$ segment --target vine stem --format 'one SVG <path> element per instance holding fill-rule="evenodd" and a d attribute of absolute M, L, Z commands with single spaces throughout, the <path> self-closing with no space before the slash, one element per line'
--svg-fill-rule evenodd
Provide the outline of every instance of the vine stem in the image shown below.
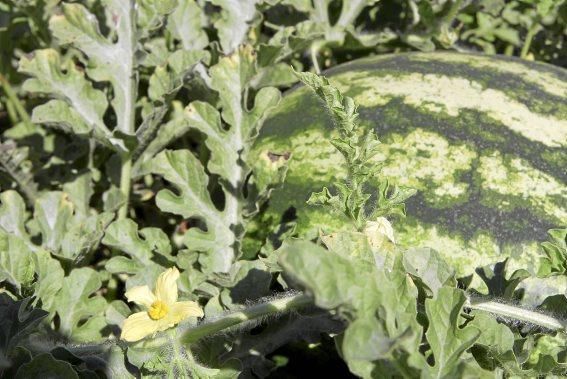
<path fill-rule="evenodd" d="M 206 336 L 213 335 L 231 327 L 266 316 L 314 305 L 312 297 L 299 293 L 288 297 L 276 299 L 268 302 L 258 304 L 244 310 L 226 315 L 210 322 L 206 322 L 184 331 L 181 335 L 180 339 L 183 344 L 191 344 Z M 471 309 L 485 311 L 495 315 L 515 320 L 540 326 L 553 331 L 563 331 L 567 330 L 567 321 L 516 306 L 505 304 L 490 300 L 469 297 L 465 307 Z"/>
<path fill-rule="evenodd" d="M 181 336 L 181 342 L 184 344 L 191 344 L 206 336 L 213 335 L 233 326 L 267 316 L 283 312 L 287 312 L 313 304 L 312 298 L 302 293 L 300 293 L 288 297 L 276 299 L 268 302 L 261 303 L 243 310 L 225 315 L 213 321 L 200 324 L 192 328 L 186 330 Z"/>
<path fill-rule="evenodd" d="M 132 160 L 130 154 L 124 154 L 122 157 L 121 171 L 120 176 L 120 190 L 124 198 L 124 202 L 121 206 L 118 212 L 118 219 L 123 219 L 127 217 L 130 194 L 131 179 L 132 167 Z"/>
<path fill-rule="evenodd" d="M 505 304 L 490 300 L 476 298 L 469 298 L 465 307 L 475 310 L 485 311 L 499 316 L 540 326 L 553 331 L 565 331 L 567 328 L 567 321 L 519 307 Z"/>
<path fill-rule="evenodd" d="M 319 43 L 316 41 L 311 44 L 310 51 L 311 58 L 314 69 L 317 74 L 321 73 L 320 67 L 318 61 L 318 54 L 321 47 L 321 43 Z"/>
<path fill-rule="evenodd" d="M 526 36 L 520 55 L 521 58 L 524 59 L 528 56 L 532 41 L 535 35 L 539 30 L 539 25 L 536 21 L 529 29 L 526 35 Z"/>
<path fill-rule="evenodd" d="M 257 304 L 243 310 L 225 315 L 211 321 L 206 321 L 196 326 L 184 330 L 178 329 L 173 329 L 169 331 L 142 342 L 145 348 L 159 348 L 166 345 L 175 345 L 174 349 L 178 349 L 182 346 L 192 344 L 205 337 L 217 334 L 237 325 L 280 313 L 288 312 L 314 305 L 313 298 L 302 293 L 292 295 Z M 468 297 L 464 307 L 469 309 L 483 311 L 499 316 L 539 326 L 552 331 L 566 332 L 567 328 L 567 321 L 515 306 L 501 303 L 491 300 L 473 297 Z M 109 340 L 101 344 L 61 345 L 72 352 L 78 354 L 102 354 L 115 344 L 124 348 L 128 345 L 122 341 L 114 340 Z M 46 352 L 58 346 L 57 344 L 46 343 L 36 340 L 30 340 L 29 348 L 33 351 L 40 352 Z M 174 354 L 178 357 L 182 354 L 180 350 L 175 350 Z M 192 359 L 189 351 L 187 351 L 188 359 Z"/>
<path fill-rule="evenodd" d="M 10 85 L 8 81 L 4 76 L 5 75 L 0 74 L 0 85 L 4 91 L 9 100 L 14 107 L 20 119 L 28 126 L 33 125 L 32 121 L 28 113 L 20 100 L 17 95 L 15 91 Z"/>

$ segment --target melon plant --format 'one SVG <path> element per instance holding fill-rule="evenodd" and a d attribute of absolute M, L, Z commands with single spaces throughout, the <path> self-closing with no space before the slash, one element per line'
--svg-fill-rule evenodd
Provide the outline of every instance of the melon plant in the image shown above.
<path fill-rule="evenodd" d="M 476 233 L 478 252 L 495 241 L 493 227 L 507 238 L 531 238 L 526 222 L 537 232 L 563 219 L 555 184 L 541 178 L 560 178 L 562 163 L 556 156 L 562 142 L 561 111 L 562 88 L 551 68 L 520 76 L 525 64 L 497 64 L 495 70 L 507 67 L 511 87 L 490 92 L 464 74 L 435 66 L 443 75 L 424 72 L 429 55 L 421 55 L 405 82 L 395 81 L 409 64 L 391 58 L 391 81 L 382 83 L 376 96 L 370 84 L 350 97 L 342 94 L 369 74 L 351 71 L 336 88 L 316 72 L 357 57 L 415 48 L 430 52 L 438 47 L 460 50 L 471 46 L 559 63 L 563 0 L 529 0 L 466 2 L 459 0 L 313 0 L 126 0 L 72 1 L 10 0 L 0 2 L 0 337 L 0 378 L 169 378 L 307 377 L 314 371 L 318 376 L 347 377 L 346 369 L 363 378 L 402 377 L 422 378 L 567 376 L 566 319 L 567 229 L 551 229 L 534 276 L 522 269 L 508 273 L 504 264 L 481 268 L 486 286 L 456 280 L 454 252 Z M 515 213 L 505 204 L 500 222 L 479 217 L 480 212 L 499 201 L 498 192 L 466 171 L 469 160 L 477 169 L 483 156 L 502 159 L 517 156 L 519 167 L 536 168 L 548 176 L 520 176 L 521 184 L 536 183 L 519 202 L 532 213 Z M 267 149 L 278 115 L 272 117 L 259 145 L 254 143 L 285 88 L 300 79 L 322 100 L 287 106 L 293 113 L 321 117 L 316 125 L 301 118 L 292 126 L 308 127 L 317 161 L 289 144 L 294 135 Z M 503 138 L 492 129 L 482 129 L 483 151 L 466 137 L 476 131 L 456 123 L 459 134 L 444 136 L 444 128 L 409 119 L 399 109 L 383 121 L 371 120 L 371 109 L 395 110 L 396 95 L 411 109 L 421 105 L 440 123 L 456 119 L 476 90 L 485 96 L 468 107 L 511 124 Z M 528 304 L 519 286 L 527 278 L 564 280 L 541 291 L 539 301 Z M 448 260 L 407 232 L 412 228 L 450 236 L 437 246 Z M 416 150 L 406 138 L 415 129 L 414 144 L 435 135 L 448 146 Z M 448 228 L 447 213 L 456 206 L 472 219 Z M 512 96 L 524 81 L 543 88 L 531 97 Z M 438 157 L 427 183 L 421 185 L 427 154 Z M 421 192 L 410 204 L 409 227 L 397 218 L 416 189 Z M 278 193 L 273 191 L 284 181 L 291 161 L 290 184 Z M 306 198 L 321 206 L 311 213 L 302 208 Z M 288 225 L 294 209 L 301 238 Z M 312 129 L 322 125 L 336 119 L 333 131 Z M 538 109 L 503 106 L 511 103 L 536 104 Z M 417 174 L 392 169 L 415 164 Z M 415 209 L 436 210 L 434 221 Z M 514 155 L 499 138 L 519 146 Z M 445 86 L 460 96 L 441 97 Z M 428 189 L 445 202 L 438 208 Z M 471 183 L 480 188 L 465 197 Z M 301 169 L 315 165 L 315 175 Z M 529 147 L 546 146 L 545 154 Z M 335 77 L 349 73 L 337 67 Z M 389 145 L 377 143 L 379 133 Z M 311 191 L 305 181 L 317 182 Z M 428 85 L 411 91 L 421 81 Z"/>
<path fill-rule="evenodd" d="M 567 153 L 567 71 L 554 66 L 509 57 L 448 53 L 405 53 L 365 58 L 335 67 L 327 73 L 330 82 L 360 105 L 360 122 L 368 128 L 373 128 L 383 143 L 378 159 L 383 163 L 382 175 L 395 180 L 398 184 L 416 189 L 419 193 L 406 202 L 407 218 L 401 222 L 394 222 L 399 244 L 434 248 L 455 265 L 459 274 L 468 275 L 476 267 L 501 261 L 510 256 L 512 266 L 536 270 L 538 244 L 546 238 L 546 230 L 565 224 L 567 220 Z M 322 207 L 306 205 L 306 201 L 311 193 L 345 176 L 344 159 L 328 141 L 336 131 L 330 116 L 322 111 L 316 96 L 305 87 L 291 89 L 266 123 L 254 148 L 259 157 L 292 153 L 285 185 L 273 193 L 268 212 L 276 220 L 295 214 L 298 234 L 308 236 L 345 226 L 346 220 Z"/>

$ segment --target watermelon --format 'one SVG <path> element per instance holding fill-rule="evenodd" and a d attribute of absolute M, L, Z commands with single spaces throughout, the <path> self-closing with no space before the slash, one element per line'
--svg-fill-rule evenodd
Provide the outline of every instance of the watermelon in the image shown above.
<path fill-rule="evenodd" d="M 409 53 L 377 56 L 354 61 L 334 68 L 324 74 L 345 94 L 354 98 L 359 107 L 361 124 L 374 129 L 382 143 L 383 176 L 396 184 L 417 189 L 419 193 L 407 202 L 407 217 L 393 220 L 397 240 L 401 245 L 431 247 L 453 262 L 459 274 L 468 275 L 477 267 L 494 263 L 509 257 L 513 267 L 535 271 L 540 256 L 539 243 L 547 239 L 547 229 L 567 225 L 567 71 L 551 65 L 500 56 L 437 52 L 433 53 Z M 344 160 L 329 141 L 335 131 L 331 119 L 315 96 L 303 86 L 290 90 L 267 120 L 253 149 L 259 161 L 280 154 L 292 153 L 284 186 L 273 192 L 268 211 L 276 220 L 294 215 L 299 235 L 313 236 L 320 230 L 331 230 L 344 227 L 346 221 L 326 208 L 309 206 L 305 203 L 311 193 L 345 177 Z"/>

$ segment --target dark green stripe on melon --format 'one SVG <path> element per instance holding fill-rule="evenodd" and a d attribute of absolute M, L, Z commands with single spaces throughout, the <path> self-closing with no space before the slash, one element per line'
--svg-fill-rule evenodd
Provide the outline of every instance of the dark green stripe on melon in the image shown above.
<path fill-rule="evenodd" d="M 484 67 L 475 66 L 464 60 L 456 62 L 451 61 L 450 57 L 457 55 L 453 53 L 436 53 L 437 55 L 447 57 L 446 60 L 429 60 L 429 54 L 407 54 L 394 56 L 388 55 L 377 58 L 369 58 L 342 65 L 330 70 L 325 74 L 333 76 L 346 72 L 360 71 L 374 73 L 381 76 L 388 75 L 399 75 L 404 73 L 439 74 L 454 77 L 470 78 L 484 87 L 493 87 L 494 80 L 498 82 L 498 89 L 505 92 L 513 98 L 523 102 L 529 102 L 531 108 L 541 113 L 550 114 L 557 114 L 559 110 L 557 104 L 564 102 L 567 94 L 563 91 L 548 92 L 535 77 L 533 81 L 518 80 L 518 75 L 507 71 L 488 70 Z M 562 70 L 554 66 L 533 62 L 522 62 L 523 66 L 558 81 L 565 80 L 565 74 Z M 499 57 L 500 61 L 510 64 L 518 63 L 517 59 L 506 57 Z M 477 59 L 486 57 L 480 55 L 471 55 Z M 378 58 L 380 60 L 379 67 L 377 67 Z M 563 113 L 563 117 L 567 117 L 567 114 Z"/>
<path fill-rule="evenodd" d="M 505 57 L 446 53 L 413 53 L 368 58 L 337 67 L 329 72 L 329 79 L 360 105 L 360 117 L 363 125 L 374 128 L 384 145 L 384 175 L 401 185 L 412 186 L 421 192 L 407 203 L 408 219 L 395 222 L 399 240 L 406 244 L 434 247 L 457 262 L 461 273 L 470 272 L 472 267 L 501 260 L 504 254 L 514 256 L 518 265 L 535 263 L 537 243 L 546 239 L 546 229 L 567 223 L 567 75 L 566 71 L 549 65 Z M 301 86 L 290 91 L 265 125 L 255 149 L 258 154 L 268 151 L 279 153 L 289 151 L 293 154 L 285 186 L 273 193 L 269 210 L 277 216 L 292 207 L 297 211 L 299 233 L 305 233 L 321 228 L 335 229 L 344 223 L 325 209 L 306 206 L 305 201 L 311 193 L 345 175 L 342 158 L 328 142 L 334 129 L 329 118 L 314 95 Z"/>

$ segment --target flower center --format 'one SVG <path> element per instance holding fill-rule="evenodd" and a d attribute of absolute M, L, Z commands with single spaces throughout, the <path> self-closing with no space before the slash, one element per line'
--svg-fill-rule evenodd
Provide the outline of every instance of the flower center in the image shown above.
<path fill-rule="evenodd" d="M 164 302 L 157 300 L 151 305 L 148 311 L 150 318 L 154 320 L 158 320 L 164 318 L 168 312 L 168 307 Z"/>

